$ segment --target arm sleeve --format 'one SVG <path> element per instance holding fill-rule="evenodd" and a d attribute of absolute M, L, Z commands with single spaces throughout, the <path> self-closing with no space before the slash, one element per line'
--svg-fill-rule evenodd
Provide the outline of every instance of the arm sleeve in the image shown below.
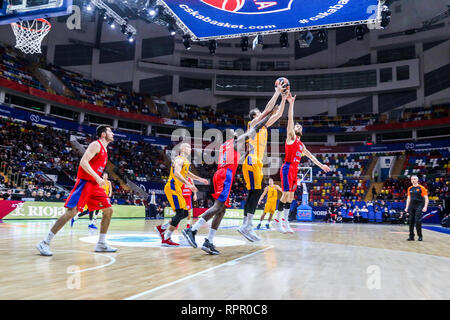
<path fill-rule="evenodd" d="M 422 197 L 427 196 L 428 196 L 428 193 L 426 188 L 422 186 L 421 187 L 421 193 Z"/>
<path fill-rule="evenodd" d="M 410 191 L 411 187 L 409 187 L 407 191 L 407 194 L 409 198 L 410 196 Z"/>

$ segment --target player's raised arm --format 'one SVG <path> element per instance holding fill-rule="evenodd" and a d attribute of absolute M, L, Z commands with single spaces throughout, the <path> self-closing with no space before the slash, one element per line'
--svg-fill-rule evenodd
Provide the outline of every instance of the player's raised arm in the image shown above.
<path fill-rule="evenodd" d="M 279 96 L 283 90 L 285 85 L 284 86 L 278 85 L 275 90 L 274 94 L 267 104 L 263 112 L 257 117 L 251 121 L 250 128 L 253 127 L 270 113 L 272 112 L 273 108 L 274 108 Z"/>
<path fill-rule="evenodd" d="M 249 128 L 245 133 L 241 135 L 236 139 L 236 143 L 239 143 L 244 140 L 256 133 L 257 131 L 265 125 L 272 115 L 270 112 L 267 116 L 260 121 L 258 122 L 254 122 L 255 124 L 254 126 Z"/>
<path fill-rule="evenodd" d="M 304 147 L 303 154 L 306 156 L 310 159 L 312 160 L 312 162 L 322 169 L 322 170 L 326 172 L 330 172 L 331 170 L 328 166 L 323 164 L 319 161 L 317 159 L 310 151 L 305 148 Z"/>
<path fill-rule="evenodd" d="M 99 143 L 100 142 L 96 141 L 90 144 L 84 154 L 80 162 L 80 166 L 90 175 L 91 175 L 101 187 L 103 185 L 107 182 L 99 176 L 92 168 L 89 163 L 89 162 L 95 155 L 99 153 L 101 148 Z"/>
<path fill-rule="evenodd" d="M 294 107 L 296 96 L 292 97 L 291 93 L 289 92 L 287 99 L 289 103 L 288 115 L 287 134 L 287 141 L 292 142 L 296 137 L 294 129 Z"/>
<path fill-rule="evenodd" d="M 288 95 L 284 94 L 282 96 L 282 100 L 278 108 L 275 113 L 271 116 L 266 125 L 266 127 L 270 127 L 271 126 L 277 121 L 280 119 L 284 112 L 287 96 Z"/>
<path fill-rule="evenodd" d="M 181 173 L 181 170 L 183 166 L 184 161 L 180 158 L 176 158 L 173 165 L 174 169 L 173 171 L 175 178 L 179 180 L 181 182 L 188 188 L 190 189 L 194 192 L 198 192 L 198 189 L 187 180 L 185 179 Z"/>

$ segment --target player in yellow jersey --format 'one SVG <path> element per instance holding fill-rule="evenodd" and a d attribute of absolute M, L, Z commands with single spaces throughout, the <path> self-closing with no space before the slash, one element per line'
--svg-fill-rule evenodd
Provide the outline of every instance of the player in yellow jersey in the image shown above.
<path fill-rule="evenodd" d="M 252 224 L 255 211 L 260 197 L 262 193 L 263 167 L 263 159 L 267 144 L 268 128 L 281 118 L 283 114 L 287 95 L 285 89 L 288 84 L 280 83 L 275 89 L 275 93 L 271 99 L 267 104 L 265 109 L 262 113 L 258 108 L 252 109 L 249 114 L 251 120 L 248 124 L 248 129 L 252 128 L 263 118 L 267 115 L 267 111 L 272 109 L 281 94 L 282 100 L 277 112 L 273 114 L 266 124 L 259 130 L 253 138 L 249 138 L 248 143 L 249 153 L 242 166 L 243 175 L 248 193 L 244 208 L 244 213 L 243 224 L 239 227 L 238 232 L 251 242 L 261 240 L 261 238 L 254 233 Z"/>
<path fill-rule="evenodd" d="M 89 223 L 88 228 L 93 229 L 97 229 L 96 224 L 98 215 L 100 211 L 101 210 L 91 211 L 88 210 L 88 206 L 86 205 L 83 210 L 84 211 L 79 213 L 73 218 L 72 218 L 70 226 L 73 227 L 74 222 L 78 220 L 78 218 L 79 218 L 85 215 L 89 214 Z M 111 182 L 107 179 L 109 178 L 108 173 L 104 172 L 102 176 L 103 180 L 107 181 L 106 182 L 105 184 L 100 187 L 105 191 L 105 192 L 109 200 L 111 198 L 112 194 L 112 187 Z"/>
<path fill-rule="evenodd" d="M 266 226 L 267 229 L 271 229 L 269 225 L 274 214 L 276 210 L 278 195 L 277 191 L 283 192 L 280 186 L 274 184 L 274 182 L 272 178 L 269 179 L 269 184 L 265 189 L 258 202 L 258 206 L 260 204 L 266 195 L 267 195 L 266 205 L 265 205 L 263 214 L 260 219 L 260 223 L 258 224 L 257 229 L 260 229 L 262 223 L 263 223 L 266 213 L 269 213 L 269 217 Z"/>
<path fill-rule="evenodd" d="M 160 234 L 162 241 L 162 246 L 168 247 L 179 246 L 179 244 L 172 241 L 171 236 L 173 232 L 177 227 L 180 221 L 188 216 L 188 211 L 185 200 L 183 196 L 182 188 L 183 184 L 187 188 L 191 189 L 194 192 L 198 192 L 198 189 L 188 181 L 188 178 L 198 181 L 204 184 L 208 184 L 208 180 L 197 176 L 189 171 L 190 165 L 188 158 L 191 153 L 191 146 L 187 143 L 182 143 L 180 146 L 180 155 L 176 157 L 172 162 L 169 178 L 165 186 L 164 191 L 172 209 L 177 214 L 168 222 L 155 228 Z"/>

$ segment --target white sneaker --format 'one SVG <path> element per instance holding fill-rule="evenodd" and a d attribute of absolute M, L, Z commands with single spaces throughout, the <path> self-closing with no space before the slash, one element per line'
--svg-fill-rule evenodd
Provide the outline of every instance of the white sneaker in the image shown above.
<path fill-rule="evenodd" d="M 294 232 L 290 226 L 289 222 L 288 221 L 283 219 L 282 221 L 282 225 L 285 230 L 285 232 L 290 233 L 294 233 Z"/>
<path fill-rule="evenodd" d="M 281 233 L 286 233 L 286 230 L 284 230 L 282 223 L 274 219 L 272 222 L 272 227 L 277 231 Z"/>
<path fill-rule="evenodd" d="M 247 228 L 242 225 L 243 226 L 241 226 L 236 230 L 240 233 L 249 241 L 252 242 L 254 242 L 253 238 L 249 233 Z"/>
<path fill-rule="evenodd" d="M 43 240 L 37 244 L 36 247 L 38 251 L 39 251 L 41 255 L 46 256 L 52 256 L 52 253 L 50 249 L 49 244 L 48 244 Z"/>
<path fill-rule="evenodd" d="M 260 237 L 254 232 L 253 227 L 252 225 L 248 225 L 247 227 L 247 231 L 250 236 L 251 236 L 254 241 L 260 241 L 261 239 L 261 237 Z"/>
<path fill-rule="evenodd" d="M 107 243 L 102 243 L 98 242 L 95 249 L 95 252 L 116 252 L 117 250 L 117 248 L 110 247 Z"/>

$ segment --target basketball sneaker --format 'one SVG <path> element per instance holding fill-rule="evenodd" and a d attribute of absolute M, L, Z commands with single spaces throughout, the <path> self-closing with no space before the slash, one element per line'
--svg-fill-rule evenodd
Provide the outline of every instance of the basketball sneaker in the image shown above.
<path fill-rule="evenodd" d="M 91 224 L 90 225 L 89 223 L 88 228 L 94 229 L 98 229 L 93 223 Z"/>
<path fill-rule="evenodd" d="M 104 243 L 98 242 L 95 249 L 95 252 L 116 252 L 117 250 L 117 248 L 114 248 L 110 246 L 106 243 Z"/>
<path fill-rule="evenodd" d="M 73 217 L 71 220 L 70 227 L 72 228 L 75 221 L 76 221 Z"/>
<path fill-rule="evenodd" d="M 240 226 L 237 230 L 240 234 L 244 236 L 248 241 L 253 242 L 254 242 L 253 238 L 249 233 L 247 228 L 242 225 L 243 226 Z"/>
<path fill-rule="evenodd" d="M 42 241 L 38 243 L 36 247 L 38 251 L 39 251 L 41 255 L 46 256 L 52 256 L 52 253 L 50 249 L 49 244 L 47 244 L 43 239 Z"/>
<path fill-rule="evenodd" d="M 162 229 L 161 225 L 160 225 L 156 227 L 155 228 L 156 232 L 157 230 L 159 237 L 160 235 L 161 240 L 164 240 L 164 236 L 165 230 Z"/>
<path fill-rule="evenodd" d="M 169 239 L 165 240 L 163 238 L 161 246 L 164 247 L 178 247 L 179 245 L 179 244 L 172 241 L 170 237 Z"/>
<path fill-rule="evenodd" d="M 266 224 L 266 229 L 270 229 L 270 225 L 268 224 Z"/>
<path fill-rule="evenodd" d="M 272 226 L 275 230 L 279 232 L 284 233 L 286 232 L 283 227 L 282 223 L 276 219 L 275 218 L 272 222 Z"/>
<path fill-rule="evenodd" d="M 257 227 L 258 231 L 261 227 L 261 224 L 258 224 Z"/>
<path fill-rule="evenodd" d="M 215 247 L 212 243 L 211 244 L 207 238 L 205 238 L 205 240 L 203 244 L 201 249 L 206 252 L 212 255 L 219 255 L 220 253 Z"/>
<path fill-rule="evenodd" d="M 294 233 L 294 231 L 292 230 L 288 221 L 284 219 L 282 219 L 282 225 L 285 231 L 285 232 L 290 233 Z"/>
<path fill-rule="evenodd" d="M 198 231 L 192 231 L 192 229 L 191 228 L 187 228 L 182 231 L 182 234 L 183 236 L 193 248 L 197 248 L 198 247 L 195 240 L 195 236 L 197 232 Z"/>
<path fill-rule="evenodd" d="M 248 225 L 247 228 L 248 234 L 252 237 L 253 241 L 260 241 L 261 239 L 261 237 L 260 237 L 254 232 L 253 227 L 252 225 Z"/>

